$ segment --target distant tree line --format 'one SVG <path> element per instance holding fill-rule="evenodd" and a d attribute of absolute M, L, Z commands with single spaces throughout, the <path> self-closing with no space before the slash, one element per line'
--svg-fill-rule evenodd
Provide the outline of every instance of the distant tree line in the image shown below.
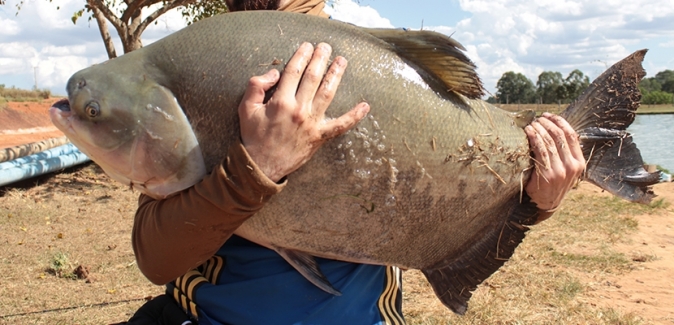
<path fill-rule="evenodd" d="M 511 104 L 529 104 L 533 103 L 546 104 L 564 104 L 572 102 L 590 85 L 590 79 L 581 71 L 577 69 L 570 72 L 565 79 L 560 72 L 544 71 L 539 75 L 536 84 L 520 73 L 516 73 L 511 71 L 504 73 L 497 83 L 495 96 L 490 97 L 488 101 L 492 103 Z M 669 104 L 674 102 L 674 70 L 665 70 L 657 73 L 654 77 L 643 79 L 639 86 L 642 93 L 642 104 Z"/>
<path fill-rule="evenodd" d="M 660 72 L 659 72 L 653 77 L 643 79 L 640 84 L 639 87 L 642 93 L 642 104 L 667 104 L 674 103 L 674 70 L 665 70 Z"/>

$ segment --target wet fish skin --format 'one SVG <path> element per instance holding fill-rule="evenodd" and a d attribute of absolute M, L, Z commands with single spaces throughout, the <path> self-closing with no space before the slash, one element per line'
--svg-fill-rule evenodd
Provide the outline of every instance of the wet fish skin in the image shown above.
<path fill-rule="evenodd" d="M 480 100 L 467 98 L 479 83 L 467 72 L 471 65 L 451 49 L 461 48 L 452 40 L 436 33 L 369 30 L 315 17 L 275 12 L 233 13 L 204 20 L 144 48 L 74 74 L 68 85 L 71 108 L 81 115 L 90 101 L 105 103 L 100 109 L 114 109 L 114 122 L 136 132 L 131 137 L 114 134 L 121 126 L 105 131 L 84 127 L 70 136 L 87 138 L 78 142 L 93 154 L 101 147 L 136 149 L 138 142 L 149 148 L 160 148 L 161 157 L 145 164 L 165 164 L 164 170 L 184 170 L 185 163 L 211 170 L 239 134 L 236 110 L 249 78 L 275 67 L 281 69 L 302 42 L 328 42 L 333 48 L 333 54 L 346 57 L 350 64 L 327 114 L 338 117 L 363 99 L 371 105 L 370 115 L 350 132 L 325 144 L 308 163 L 290 176 L 288 186 L 235 232 L 239 235 L 277 251 L 309 279 L 328 292 L 334 292 L 307 255 L 361 263 L 390 265 L 423 270 L 442 302 L 457 313 L 464 313 L 471 291 L 509 258 L 538 214 L 536 209 L 520 191 L 532 168 L 528 144 L 520 123 L 506 112 Z M 623 160 L 612 160 L 607 169 L 597 157 L 590 160 L 599 172 L 587 177 L 636 202 L 650 199 L 647 187 L 653 175 L 643 173 L 636 167 L 641 159 L 637 151 L 635 160 L 627 167 L 640 182 L 638 186 L 620 179 Z M 585 130 L 600 137 L 584 144 L 585 153 L 617 138 L 608 132 L 591 130 L 588 116 L 605 107 L 582 111 L 582 100 L 566 116 L 578 130 Z M 182 108 L 191 124 L 167 122 L 161 113 L 146 109 L 148 104 L 177 117 Z M 454 71 L 466 81 L 452 89 L 445 71 Z M 193 130 L 199 145 L 175 149 L 174 143 L 188 143 Z M 625 83 L 625 90 L 637 92 L 638 73 Z M 185 184 L 198 182 L 197 172 L 179 179 Z M 595 98 L 608 96 L 602 84 L 597 84 Z M 199 150 L 203 153 L 203 163 L 189 154 Z M 626 64 L 639 67 L 643 54 Z M 625 143 L 626 156 L 635 157 L 629 143 Z M 608 174 L 616 177 L 612 184 L 602 178 Z M 631 123 L 627 115 L 618 117 L 623 124 Z M 636 107 L 625 105 L 621 111 L 633 112 Z M 611 73 L 623 75 L 621 66 Z M 154 136 L 138 139 L 149 132 Z M 107 155 L 95 161 L 112 159 Z"/>

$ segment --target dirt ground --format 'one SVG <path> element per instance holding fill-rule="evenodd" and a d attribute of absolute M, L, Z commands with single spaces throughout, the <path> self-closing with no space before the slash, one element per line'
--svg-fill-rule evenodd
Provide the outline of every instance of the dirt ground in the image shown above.
<path fill-rule="evenodd" d="M 130 232 L 137 194 L 110 180 L 93 164 L 30 180 L 0 189 L 0 281 L 0 324 L 103 324 L 127 319 L 143 302 L 144 297 L 162 294 L 162 288 L 150 284 L 137 269 L 130 245 Z M 674 182 L 655 185 L 655 192 L 663 201 L 663 208 L 630 217 L 636 222 L 635 230 L 606 245 L 628 259 L 623 271 L 582 272 L 570 270 L 578 279 L 578 288 L 572 303 L 531 307 L 537 315 L 563 308 L 570 314 L 584 312 L 573 310 L 579 306 L 597 315 L 580 318 L 540 318 L 536 315 L 514 316 L 498 323 L 674 324 Z M 12 103 L 0 112 L 0 143 L 0 148 L 61 135 L 52 129 L 46 110 L 51 103 Z M 462 318 L 452 315 L 434 296 L 419 271 L 407 271 L 404 276 L 404 309 L 411 324 L 492 323 L 469 315 Z M 477 290 L 471 303 L 473 310 L 481 310 L 497 301 L 505 301 L 504 309 L 526 309 L 526 298 L 511 294 L 500 280 L 491 278 Z M 515 273 L 518 269 L 539 276 L 550 270 L 568 269 L 543 260 L 538 253 L 530 253 L 526 245 L 542 245 L 532 241 L 519 248 L 520 253 L 494 277 Z M 571 206 L 573 197 L 586 196 L 600 198 L 610 196 L 590 184 L 583 183 L 566 201 Z M 545 227 L 535 226 L 528 237 L 535 240 L 550 234 Z M 62 256 L 68 257 L 62 273 L 52 266 Z M 606 310 L 628 316 L 614 320 L 602 315 Z M 568 291 L 566 284 L 563 288 L 541 288 L 537 291 Z M 79 265 L 88 270 L 85 275 L 72 274 Z M 560 247 L 562 242 L 544 244 Z M 575 232 L 568 230 L 572 241 Z M 622 217 L 618 211 L 613 217 Z"/>
<path fill-rule="evenodd" d="M 654 323 L 674 324 L 674 214 L 671 210 L 667 213 L 653 214 L 636 216 L 639 225 L 638 231 L 630 236 L 630 241 L 618 244 L 616 249 L 640 263 L 630 272 L 619 276 L 609 277 L 602 283 L 593 283 L 590 287 L 592 291 L 590 296 L 596 299 L 595 303 L 611 306 L 623 311 L 645 316 Z M 674 205 L 674 182 L 658 184 L 655 189 L 657 196 Z M 589 184 L 584 184 L 579 191 L 599 196 L 611 196 L 603 192 L 598 188 Z"/>
<path fill-rule="evenodd" d="M 10 102 L 6 104 L 0 105 L 0 149 L 56 137 L 60 137 L 64 134 L 56 128 L 51 122 L 47 112 L 48 108 L 58 99 L 50 99 L 39 102 Z"/>

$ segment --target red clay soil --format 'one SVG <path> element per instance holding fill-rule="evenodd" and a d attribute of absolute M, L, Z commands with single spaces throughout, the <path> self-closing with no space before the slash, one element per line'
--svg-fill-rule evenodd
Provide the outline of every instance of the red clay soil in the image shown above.
<path fill-rule="evenodd" d="M 0 148 L 4 148 L 43 140 L 51 138 L 63 136 L 63 133 L 52 124 L 48 114 L 48 110 L 51 105 L 59 99 L 55 98 L 41 101 L 43 102 L 11 102 L 0 105 Z"/>

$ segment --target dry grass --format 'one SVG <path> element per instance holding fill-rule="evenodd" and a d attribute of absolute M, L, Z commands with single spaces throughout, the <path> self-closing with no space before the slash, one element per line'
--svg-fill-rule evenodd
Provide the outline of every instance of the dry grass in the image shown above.
<path fill-rule="evenodd" d="M 162 293 L 163 289 L 149 284 L 136 267 L 130 243 L 130 234 L 137 194 L 110 180 L 94 165 L 90 165 L 53 176 L 32 180 L 13 188 L 0 189 L 0 260 L 3 276 L 0 281 L 0 324 L 102 324 L 126 320 L 142 303 L 144 297 Z M 649 207 L 631 204 L 603 195 L 580 191 L 571 193 L 560 212 L 554 218 L 533 228 L 511 261 L 479 287 L 471 300 L 468 313 L 462 317 L 454 315 L 441 304 L 419 271 L 407 271 L 404 276 L 404 311 L 409 324 L 647 324 L 648 315 L 625 312 L 605 299 L 598 298 L 596 292 L 606 286 L 612 276 L 621 276 L 658 257 L 648 253 L 624 254 L 616 246 L 631 243 L 630 234 L 637 232 L 638 224 L 635 216 L 668 213 L 673 210 L 666 201 L 658 201 Z M 78 275 L 73 269 L 81 265 L 89 268 L 88 276 Z"/>
<path fill-rule="evenodd" d="M 405 308 L 408 324 L 643 324 L 642 316 L 622 312 L 618 309 L 606 308 L 592 302 L 591 293 L 592 287 L 602 282 L 606 276 L 629 272 L 633 267 L 635 260 L 614 249 L 614 243 L 628 241 L 629 234 L 636 231 L 638 223 L 632 216 L 659 212 L 669 207 L 661 202 L 646 206 L 632 204 L 610 197 L 599 197 L 573 192 L 567 198 L 561 211 L 552 219 L 534 227 L 511 260 L 477 289 L 470 303 L 469 312 L 463 317 L 456 316 L 445 310 L 429 290 L 431 290 L 420 272 L 410 271 L 405 274 Z"/>
<path fill-rule="evenodd" d="M 51 98 L 51 91 L 47 89 L 39 90 L 28 90 L 20 89 L 13 87 L 7 88 L 3 86 L 5 85 L 0 85 L 0 100 L 5 103 L 10 101 L 14 102 L 39 101 Z"/>
<path fill-rule="evenodd" d="M 0 232 L 4 233 L 0 246 L 0 262 L 4 274 L 0 281 L 0 316 L 38 312 L 25 316 L 0 318 L 0 324 L 102 324 L 125 319 L 141 305 L 144 297 L 161 293 L 162 289 L 149 283 L 138 271 L 130 244 L 130 233 L 137 195 L 106 179 L 95 165 L 91 164 L 83 168 L 36 180 L 43 185 L 32 186 L 36 179 L 23 184 L 25 188 L 6 188 L 0 199 Z M 89 274 L 78 278 L 73 270 L 80 265 L 89 269 Z M 54 312 L 38 313 L 42 311 L 70 307 L 76 308 Z M 86 306 L 106 303 L 111 304 L 98 307 Z M 132 300 L 121 304 L 114 302 Z"/>

